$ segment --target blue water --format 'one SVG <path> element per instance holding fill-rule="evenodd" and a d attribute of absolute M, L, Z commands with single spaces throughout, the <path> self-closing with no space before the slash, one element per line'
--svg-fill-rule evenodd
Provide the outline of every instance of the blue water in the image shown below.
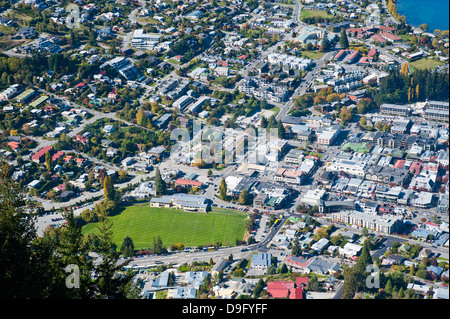
<path fill-rule="evenodd" d="M 404 15 L 408 24 L 417 27 L 421 24 L 426 23 L 429 27 L 429 32 L 432 32 L 436 29 L 445 30 L 449 30 L 449 0 L 397 0 L 395 3 L 399 14 Z"/>

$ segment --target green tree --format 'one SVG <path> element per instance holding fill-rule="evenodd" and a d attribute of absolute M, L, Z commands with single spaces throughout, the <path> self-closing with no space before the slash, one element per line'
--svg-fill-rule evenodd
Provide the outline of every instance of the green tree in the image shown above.
<path fill-rule="evenodd" d="M 282 274 L 288 273 L 288 269 L 285 263 L 284 263 L 280 266 L 279 271 L 279 273 Z"/>
<path fill-rule="evenodd" d="M 389 278 L 386 284 L 384 290 L 387 292 L 385 293 L 392 294 L 393 290 L 392 282 Z"/>
<path fill-rule="evenodd" d="M 374 263 L 373 262 L 370 253 L 370 242 L 367 238 L 364 242 L 363 247 L 356 263 L 354 266 L 355 270 L 359 273 L 364 274 L 367 266 Z"/>
<path fill-rule="evenodd" d="M 277 127 L 277 134 L 278 138 L 283 139 L 287 138 L 286 137 L 286 133 L 285 128 L 281 121 L 280 120 L 277 124 L 276 129 Z"/>
<path fill-rule="evenodd" d="M 164 246 L 162 241 L 159 235 L 158 235 L 156 239 L 154 237 L 153 244 L 152 253 L 155 254 L 162 254 L 167 252 L 167 250 L 165 246 Z"/>
<path fill-rule="evenodd" d="M 239 196 L 239 200 L 238 200 L 241 205 L 247 205 L 248 201 L 249 201 L 249 197 L 248 192 L 245 188 L 244 190 L 242 190 Z"/>
<path fill-rule="evenodd" d="M 41 272 L 40 265 L 48 265 L 45 255 L 48 255 L 46 250 L 44 255 L 38 248 L 43 247 L 40 245 L 36 245 L 36 231 L 34 227 L 34 221 L 36 214 L 32 212 L 24 213 L 26 208 L 22 191 L 18 183 L 10 179 L 10 168 L 7 164 L 2 163 L 0 169 L 0 271 L 0 297 L 6 299 L 11 299 L 40 298 L 47 297 L 50 282 L 46 282 L 42 286 L 42 280 L 47 281 L 47 275 L 44 271 L 45 267 Z"/>
<path fill-rule="evenodd" d="M 143 108 L 141 106 L 138 111 L 136 115 L 136 120 L 137 124 L 141 126 L 145 125 L 145 121 L 144 123 L 145 117 L 145 113 Z"/>
<path fill-rule="evenodd" d="M 352 268 L 345 265 L 344 268 L 344 274 L 343 272 L 344 280 L 342 296 L 342 299 L 353 299 L 356 293 L 359 289 L 359 285 L 357 277 L 355 274 L 355 272 Z"/>
<path fill-rule="evenodd" d="M 308 277 L 308 290 L 313 291 L 318 291 L 319 289 L 319 284 L 317 275 L 313 273 L 310 273 Z"/>
<path fill-rule="evenodd" d="M 321 42 L 319 49 L 320 52 L 327 52 L 329 51 L 331 47 L 331 43 L 330 43 L 326 33 L 326 31 Z"/>
<path fill-rule="evenodd" d="M 293 256 L 301 256 L 302 252 L 302 250 L 300 244 L 298 243 L 298 239 L 297 236 L 292 247 L 291 252 Z"/>
<path fill-rule="evenodd" d="M 224 178 L 223 177 L 220 185 L 219 188 L 219 197 L 223 200 L 225 200 L 227 197 L 227 186 L 226 182 Z"/>
<path fill-rule="evenodd" d="M 45 154 L 45 161 L 47 170 L 51 170 L 51 165 L 52 157 L 49 151 L 48 150 Z"/>
<path fill-rule="evenodd" d="M 342 28 L 341 31 L 340 40 L 339 42 L 341 46 L 343 49 L 347 49 L 349 46 L 349 44 L 346 32 L 344 28 Z"/>
<path fill-rule="evenodd" d="M 166 192 L 166 187 L 167 187 L 165 182 L 162 178 L 159 168 L 157 167 L 155 171 L 155 184 L 156 194 L 159 195 L 164 195 Z"/>
<path fill-rule="evenodd" d="M 100 221 L 98 237 L 99 242 L 96 252 L 99 254 L 101 262 L 95 268 L 95 273 L 97 278 L 96 283 L 96 295 L 101 299 L 125 299 L 130 289 L 129 285 L 133 277 L 132 273 L 126 273 L 118 276 L 117 273 L 132 260 L 128 258 L 125 262 L 121 263 L 118 262 L 121 254 L 113 242 L 112 223 L 106 216 L 101 216 Z"/>
<path fill-rule="evenodd" d="M 261 128 L 267 128 L 268 123 L 267 119 L 263 116 L 262 115 L 260 124 Z"/>
<path fill-rule="evenodd" d="M 368 99 L 362 99 L 358 101 L 357 106 L 357 112 L 360 114 L 364 114 L 368 112 L 370 110 L 371 106 L 371 101 Z"/>
<path fill-rule="evenodd" d="M 81 227 L 76 220 L 71 209 L 64 214 L 64 216 L 67 222 L 64 228 L 58 228 L 58 242 L 53 241 L 53 245 L 57 247 L 58 254 L 55 261 L 58 266 L 54 276 L 59 277 L 59 281 L 63 283 L 68 274 L 63 270 L 70 265 L 77 265 L 79 272 L 79 286 L 75 289 L 64 289 L 59 297 L 62 297 L 70 299 L 89 299 L 96 298 L 95 293 L 96 290 L 94 281 L 91 276 L 94 269 L 93 260 L 89 258 L 90 242 L 85 240 L 81 232 Z"/>
<path fill-rule="evenodd" d="M 128 236 L 126 236 L 123 240 L 122 245 L 120 250 L 123 256 L 126 257 L 133 257 L 134 255 L 134 244 L 132 239 Z"/>
<path fill-rule="evenodd" d="M 261 293 L 265 286 L 264 280 L 261 277 L 258 282 L 253 291 L 253 295 L 256 299 L 260 297 Z"/>
<path fill-rule="evenodd" d="M 114 186 L 111 176 L 107 175 L 104 178 L 104 196 L 106 200 L 110 201 L 114 201 L 116 196 L 115 197 L 116 193 Z"/>

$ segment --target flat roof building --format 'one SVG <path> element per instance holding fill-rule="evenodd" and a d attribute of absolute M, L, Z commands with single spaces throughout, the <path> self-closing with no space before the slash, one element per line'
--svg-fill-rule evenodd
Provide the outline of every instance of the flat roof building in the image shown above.
<path fill-rule="evenodd" d="M 403 224 L 403 218 L 398 216 L 386 216 L 370 215 L 362 212 L 354 211 L 340 211 L 342 212 L 333 213 L 331 216 L 333 221 L 336 221 L 344 223 L 353 225 L 359 227 L 366 228 L 374 231 L 386 233 L 391 234 L 398 232 L 401 228 Z"/>

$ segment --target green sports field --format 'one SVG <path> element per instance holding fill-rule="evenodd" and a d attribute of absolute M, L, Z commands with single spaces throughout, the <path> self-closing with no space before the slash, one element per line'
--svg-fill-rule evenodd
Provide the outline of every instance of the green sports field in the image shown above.
<path fill-rule="evenodd" d="M 131 237 L 134 243 L 135 249 L 145 249 L 153 247 L 153 238 L 159 235 L 164 245 L 168 247 L 172 244 L 183 243 L 186 247 L 210 244 L 220 241 L 224 244 L 234 245 L 236 239 L 242 240 L 245 232 L 245 219 L 247 215 L 245 213 L 228 210 L 219 209 L 215 209 L 211 212 L 205 213 L 188 212 L 167 208 L 153 208 L 146 204 L 139 204 L 127 207 L 124 211 L 117 215 L 110 217 L 112 224 L 113 238 L 118 247 L 122 245 L 123 238 L 127 236 Z M 83 234 L 95 233 L 97 230 L 97 223 L 92 223 L 83 227 Z"/>

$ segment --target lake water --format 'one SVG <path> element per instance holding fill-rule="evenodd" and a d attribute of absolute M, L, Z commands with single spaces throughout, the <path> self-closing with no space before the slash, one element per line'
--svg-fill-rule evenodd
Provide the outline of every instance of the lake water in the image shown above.
<path fill-rule="evenodd" d="M 408 24 L 417 27 L 421 24 L 426 23 L 429 27 L 429 32 L 432 32 L 436 29 L 445 30 L 449 30 L 449 0 L 397 0 L 396 5 L 398 13 L 405 16 Z"/>

